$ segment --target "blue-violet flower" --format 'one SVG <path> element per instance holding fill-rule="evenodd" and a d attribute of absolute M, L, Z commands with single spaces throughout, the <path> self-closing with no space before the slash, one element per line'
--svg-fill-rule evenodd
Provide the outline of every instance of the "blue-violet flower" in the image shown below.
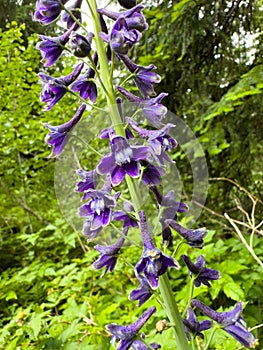
<path fill-rule="evenodd" d="M 188 308 L 187 313 L 187 318 L 183 320 L 184 328 L 185 328 L 185 332 L 189 341 L 191 338 L 189 333 L 191 333 L 194 337 L 198 336 L 204 339 L 204 334 L 203 336 L 202 331 L 204 331 L 210 329 L 212 325 L 212 322 L 208 320 L 205 320 L 201 322 L 198 321 L 194 312 L 191 308 Z"/>
<path fill-rule="evenodd" d="M 117 350 L 128 350 L 136 339 L 138 333 L 143 326 L 156 310 L 155 306 L 148 309 L 147 309 L 137 321 L 130 325 L 126 326 L 121 326 L 113 323 L 106 326 L 106 328 L 112 335 L 112 341 L 110 341 L 114 344 L 116 340 L 119 341 L 117 348 Z"/>
<path fill-rule="evenodd" d="M 204 314 L 221 325 L 222 329 L 231 335 L 243 345 L 248 348 L 253 348 L 257 345 L 257 341 L 252 334 L 248 330 L 245 322 L 241 315 L 242 313 L 242 303 L 238 302 L 235 306 L 233 310 L 225 312 L 218 312 L 213 310 L 209 307 L 196 299 L 192 300 L 192 305 L 200 310 Z"/>
<path fill-rule="evenodd" d="M 62 9 L 62 5 L 60 4 L 64 4 L 69 0 L 37 0 L 36 6 L 36 10 L 34 14 L 34 20 L 40 22 L 45 25 L 46 25 L 52 22 L 58 18 Z"/>
<path fill-rule="evenodd" d="M 181 258 L 187 266 L 189 271 L 190 276 L 192 276 L 193 274 L 194 280 L 194 284 L 196 287 L 200 287 L 202 283 L 203 284 L 211 288 L 211 284 L 209 282 L 209 281 L 216 280 L 220 278 L 220 272 L 216 270 L 206 268 L 205 258 L 201 255 L 196 259 L 195 263 L 192 263 L 188 256 L 182 254 Z"/>
<path fill-rule="evenodd" d="M 52 154 L 48 157 L 52 158 L 57 157 L 61 154 L 63 150 L 66 145 L 70 135 L 70 133 L 79 121 L 81 118 L 85 110 L 86 107 L 83 103 L 71 120 L 68 122 L 58 126 L 52 126 L 48 123 L 44 123 L 44 125 L 51 131 L 47 135 L 45 139 L 45 140 L 49 145 L 53 146 Z"/>
<path fill-rule="evenodd" d="M 165 273 L 169 267 L 175 268 L 179 269 L 179 264 L 175 262 L 173 258 L 168 256 L 164 254 L 154 245 L 153 240 L 150 234 L 147 223 L 144 211 L 139 212 L 140 221 L 140 225 L 143 245 L 144 249 L 141 257 L 135 267 L 135 271 L 137 276 L 144 275 L 152 289 L 157 289 L 159 276 Z"/>

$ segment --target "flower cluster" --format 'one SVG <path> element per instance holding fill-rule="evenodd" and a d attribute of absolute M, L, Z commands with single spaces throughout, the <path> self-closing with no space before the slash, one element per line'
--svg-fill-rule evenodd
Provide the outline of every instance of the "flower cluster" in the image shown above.
<path fill-rule="evenodd" d="M 102 89 L 109 106 L 111 126 L 99 132 L 99 136 L 109 147 L 108 154 L 102 156 L 94 168 L 88 170 L 78 169 L 77 173 L 80 178 L 74 189 L 82 194 L 79 216 L 84 218 L 83 235 L 89 240 L 94 240 L 110 225 L 122 225 L 118 239 L 113 244 L 106 246 L 98 244 L 94 247 L 99 253 L 99 257 L 92 263 L 95 269 L 105 268 L 104 274 L 108 272 L 113 273 L 118 259 L 132 228 L 140 232 L 142 244 L 142 253 L 134 268 L 139 284 L 138 288 L 131 291 L 129 299 L 137 302 L 140 307 L 155 294 L 169 268 L 179 269 L 179 265 L 173 257 L 166 254 L 165 248 L 173 246 L 174 237 L 171 230 L 176 231 L 181 242 L 193 248 L 202 248 L 207 231 L 205 228 L 187 229 L 178 222 L 178 213 L 184 213 L 189 209 L 185 203 L 176 201 L 174 191 L 162 193 L 162 177 L 166 174 L 167 164 L 173 162 L 173 151 L 177 146 L 177 142 L 171 135 L 171 131 L 176 126 L 171 123 L 165 123 L 167 108 L 161 102 L 168 95 L 164 92 L 155 94 L 155 85 L 162 80 L 153 63 L 145 67 L 136 64 L 129 56 L 131 48 L 139 42 L 148 25 L 143 14 L 144 7 L 140 4 L 136 5 L 136 1 L 117 0 L 126 9 L 118 12 L 105 8 L 94 10 L 96 4 L 95 0 L 89 2 L 94 23 L 94 33 L 88 32 L 82 23 L 81 0 L 74 0 L 67 4 L 68 0 L 37 0 L 34 18 L 45 25 L 59 19 L 63 21 L 66 28 L 65 33 L 56 37 L 39 36 L 40 41 L 36 46 L 40 53 L 45 67 L 53 66 L 63 54 L 70 51 L 76 58 L 82 59 L 68 75 L 54 78 L 44 73 L 38 74 L 42 82 L 41 102 L 46 103 L 45 111 L 50 111 L 68 92 L 80 98 L 81 104 L 74 116 L 62 125 L 55 126 L 44 124 L 49 130 L 46 141 L 53 148 L 50 157 L 58 157 L 62 154 L 72 131 L 82 118 L 89 100 L 96 104 L 99 88 Z M 149 307 L 137 321 L 126 327 L 111 323 L 106 327 L 112 336 L 112 344 L 118 343 L 117 350 L 137 350 L 158 349 L 162 346 L 155 343 L 146 344 L 144 333 L 139 334 L 143 326 L 156 311 L 156 307 Z M 256 343 L 254 337 L 247 329 L 241 316 L 242 304 L 238 303 L 233 311 L 218 313 L 199 301 L 193 299 L 192 306 L 221 325 L 223 329 L 246 347 L 253 347 Z M 162 247 L 155 243 L 154 236 L 150 231 L 145 212 L 138 200 L 138 185 L 136 179 L 144 184 L 153 197 L 154 205 L 158 211 L 161 227 Z M 187 348 L 187 339 L 198 337 L 205 338 L 202 332 L 211 328 L 213 322 L 208 320 L 199 322 L 192 307 L 187 307 L 187 317 L 183 320 L 177 317 L 176 332 L 182 332 L 178 338 L 185 342 L 183 348 Z M 211 286 L 210 282 L 218 279 L 221 274 L 217 271 L 206 267 L 205 258 L 201 255 L 193 263 L 186 254 L 181 256 L 188 269 L 194 287 Z M 136 94 L 132 93 L 124 86 L 113 86 L 113 69 L 116 58 L 129 72 L 134 79 Z M 133 117 L 124 115 L 120 94 L 135 106 L 140 117 L 135 121 Z M 171 298 L 164 293 L 163 297 L 168 316 Z M 117 108 L 112 107 L 112 101 L 116 101 Z M 129 190 L 129 196 L 125 185 L 125 179 Z M 187 305 L 191 305 L 191 297 Z M 112 25 L 108 28 L 109 20 Z"/>

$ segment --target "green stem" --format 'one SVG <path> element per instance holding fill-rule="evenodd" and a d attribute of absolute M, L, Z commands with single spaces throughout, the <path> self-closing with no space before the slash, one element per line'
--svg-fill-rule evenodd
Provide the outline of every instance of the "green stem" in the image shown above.
<path fill-rule="evenodd" d="M 194 278 L 191 278 L 190 283 L 190 289 L 188 301 L 185 309 L 182 315 L 182 318 L 185 318 L 187 311 L 191 304 L 192 298 L 193 300 L 194 284 Z"/>
<path fill-rule="evenodd" d="M 213 337 L 216 331 L 219 327 L 217 326 L 215 326 L 212 330 L 210 334 L 210 336 L 206 345 L 204 349 L 204 350 L 208 350 Z"/>
<path fill-rule="evenodd" d="M 159 287 L 164 301 L 166 312 L 170 321 L 173 326 L 174 333 L 177 347 L 177 350 L 190 350 L 188 343 L 184 330 L 182 319 L 179 312 L 174 296 L 169 280 L 167 274 L 165 274 L 159 277 Z"/>
<path fill-rule="evenodd" d="M 100 20 L 97 10 L 96 0 L 90 0 L 88 1 L 93 20 L 95 38 L 94 38 L 96 45 L 98 56 L 100 73 L 100 77 L 106 90 L 105 94 L 109 110 L 110 117 L 117 135 L 125 137 L 125 129 L 117 108 L 115 95 L 112 83 L 110 67 L 109 67 L 104 44 L 99 35 L 101 31 Z M 169 280 L 166 274 L 160 276 L 159 283 L 160 290 L 162 295 L 166 311 L 174 330 L 177 348 L 179 350 L 189 350 L 188 342 L 185 334 L 181 317 L 178 310 L 170 284 Z M 136 212 L 141 211 L 141 197 L 138 186 L 130 177 L 126 176 L 126 181 Z"/>

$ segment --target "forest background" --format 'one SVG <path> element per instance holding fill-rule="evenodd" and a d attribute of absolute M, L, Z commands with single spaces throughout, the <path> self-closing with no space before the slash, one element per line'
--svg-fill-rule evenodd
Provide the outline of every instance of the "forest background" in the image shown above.
<path fill-rule="evenodd" d="M 55 161 L 48 158 L 50 150 L 43 140 L 47 132 L 41 121 L 57 125 L 69 119 L 72 114 L 71 105 L 77 101 L 72 97 L 65 97 L 63 102 L 44 115 L 39 98 L 41 87 L 36 73 L 45 69 L 39 64 L 40 56 L 36 49 L 37 33 L 54 36 L 54 26 L 43 27 L 32 21 L 35 2 L 27 0 L 1 0 L 0 9 L 0 160 L 0 199 L 1 205 L 0 228 L 0 348 L 8 350 L 19 349 L 83 349 L 87 350 L 110 349 L 110 338 L 104 329 L 105 324 L 112 322 L 130 323 L 135 319 L 134 304 L 127 301 L 127 293 L 137 284 L 132 269 L 123 269 L 124 261 L 120 259 L 114 272 L 114 289 L 111 277 L 100 278 L 102 272 L 93 270 L 91 266 L 97 255 L 78 230 L 74 230 L 60 210 L 54 188 L 54 173 Z M 219 304 L 226 308 L 241 300 L 246 303 L 245 318 L 251 327 L 262 324 L 262 267 L 255 257 L 262 260 L 263 250 L 260 240 L 263 231 L 257 227 L 262 217 L 262 129 L 263 54 L 262 23 L 263 1 L 241 0 L 197 0 L 165 1 L 144 1 L 146 18 L 151 24 L 140 45 L 132 53 L 140 65 L 155 64 L 163 78 L 156 91 L 170 93 L 164 102 L 169 110 L 185 121 L 194 132 L 204 150 L 208 166 L 210 181 L 206 203 L 196 225 L 208 227 L 209 231 L 202 253 L 211 267 L 220 270 L 223 277 L 208 290 L 204 287 L 198 289 L 198 296 L 217 310 Z M 184 152 L 181 148 L 172 155 L 184 185 L 182 198 L 187 202 L 192 190 L 192 173 Z M 187 273 L 183 267 L 179 272 L 170 272 L 175 277 L 173 286 L 179 306 L 183 302 L 186 294 L 184 283 Z M 212 349 L 241 349 L 234 340 L 219 332 L 212 344 Z M 71 69 L 72 59 L 65 56 L 57 68 L 49 69 L 48 74 L 66 75 Z M 156 333 L 154 340 L 162 344 L 164 350 L 174 349 Z M 262 327 L 258 327 L 254 334 L 261 342 L 263 337 Z M 134 248 L 128 255 L 135 261 L 139 251 Z M 160 312 L 156 314 L 156 320 L 165 316 Z M 96 163 L 96 156 L 87 154 Z M 73 208 L 73 215 L 77 215 L 77 208 Z M 198 161 L 199 154 L 192 154 Z M 228 220 L 223 213 L 230 215 Z M 90 115 L 90 122 L 95 123 Z"/>

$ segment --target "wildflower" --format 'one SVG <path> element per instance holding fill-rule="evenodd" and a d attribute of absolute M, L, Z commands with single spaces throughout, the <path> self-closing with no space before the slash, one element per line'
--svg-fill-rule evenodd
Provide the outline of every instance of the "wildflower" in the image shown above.
<path fill-rule="evenodd" d="M 135 267 L 136 276 L 137 275 L 141 276 L 143 274 L 152 289 L 157 289 L 159 276 L 165 273 L 169 267 L 177 268 L 178 270 L 179 265 L 175 262 L 173 258 L 166 255 L 161 252 L 154 244 L 148 228 L 144 211 L 139 212 L 141 231 L 144 249 L 141 257 Z"/>
<path fill-rule="evenodd" d="M 126 11 L 118 12 L 114 12 L 107 9 L 100 9 L 96 10 L 102 15 L 104 15 L 114 20 L 116 20 L 120 17 L 124 18 L 127 24 L 127 26 L 129 30 L 134 29 L 141 31 L 141 32 L 148 29 L 148 25 L 144 17 L 141 12 L 142 11 L 144 7 L 141 5 L 137 5 Z"/>
<path fill-rule="evenodd" d="M 37 0 L 36 6 L 36 10 L 34 14 L 34 20 L 40 22 L 45 25 L 46 25 L 52 22 L 58 18 L 62 9 L 62 3 L 63 5 L 69 0 Z"/>
<path fill-rule="evenodd" d="M 76 171 L 79 176 L 81 176 L 82 180 L 77 183 L 76 186 L 75 190 L 78 192 L 83 192 L 89 189 L 95 189 L 97 185 L 97 180 L 96 182 L 97 174 L 95 170 L 90 171 L 86 171 L 81 169 L 79 169 Z"/>
<path fill-rule="evenodd" d="M 75 0 L 75 1 L 71 3 L 71 5 L 67 7 L 67 10 L 71 12 L 77 20 L 81 23 L 82 21 L 80 9 L 82 4 L 82 0 Z M 69 13 L 65 11 L 63 11 L 61 18 L 61 20 L 67 24 L 67 28 L 70 28 L 75 21 Z"/>
<path fill-rule="evenodd" d="M 127 98 L 130 102 L 134 103 L 137 107 L 141 107 L 144 115 L 147 119 L 154 127 L 158 128 L 162 126 L 161 122 L 163 118 L 167 112 L 167 108 L 160 103 L 163 98 L 168 95 L 166 93 L 162 93 L 157 96 L 158 97 L 144 99 L 140 98 L 137 96 L 129 92 L 125 89 L 121 87 L 117 87 L 118 91 Z"/>
<path fill-rule="evenodd" d="M 139 301 L 138 306 L 140 306 L 144 304 L 152 295 L 152 291 L 150 286 L 148 282 L 147 283 L 147 279 L 142 276 L 138 276 L 138 278 L 140 282 L 139 288 L 132 291 L 129 296 L 129 299 L 133 301 Z"/>
<path fill-rule="evenodd" d="M 143 139 L 146 139 L 152 155 L 156 161 L 163 165 L 165 164 L 164 161 L 173 162 L 169 157 L 166 152 L 171 150 L 177 147 L 177 143 L 175 139 L 169 136 L 169 130 L 175 126 L 169 123 L 160 129 L 156 130 L 148 130 L 140 127 L 132 118 L 126 117 L 126 120 L 131 128 Z"/>
<path fill-rule="evenodd" d="M 53 146 L 52 154 L 48 157 L 52 158 L 57 157 L 61 154 L 67 143 L 69 136 L 70 133 L 79 121 L 81 118 L 85 110 L 86 106 L 83 104 L 78 110 L 72 119 L 68 122 L 58 126 L 51 126 L 51 125 L 47 123 L 43 124 L 50 130 L 50 133 L 46 136 L 45 140 L 49 145 Z"/>
<path fill-rule="evenodd" d="M 171 227 L 178 232 L 178 234 L 185 238 L 189 246 L 200 248 L 203 246 L 203 239 L 207 232 L 206 228 L 201 228 L 193 230 L 187 229 L 183 227 L 174 220 L 169 219 L 164 221 Z"/>
<path fill-rule="evenodd" d="M 140 91 L 142 95 L 146 98 L 150 96 L 155 96 L 156 94 L 153 87 L 153 84 L 159 83 L 161 81 L 161 77 L 156 73 L 152 71 L 157 68 L 152 64 L 146 67 L 140 66 L 136 64 L 126 55 L 120 55 L 120 57 L 130 72 L 135 74 L 135 80 L 136 84 Z"/>
<path fill-rule="evenodd" d="M 77 65 L 74 69 L 69 75 L 59 78 L 54 78 L 47 75 L 43 73 L 39 73 L 38 75 L 41 79 L 43 83 L 42 86 L 42 91 L 40 97 L 41 102 L 44 102 L 48 104 L 45 108 L 46 111 L 51 109 L 65 94 L 67 91 L 67 86 L 69 86 L 79 75 L 83 67 L 83 63 Z"/>
<path fill-rule="evenodd" d="M 134 212 L 134 209 L 132 205 L 127 202 L 125 202 L 123 203 L 124 209 L 126 211 L 120 210 L 118 210 L 113 213 L 112 219 L 116 221 L 123 221 L 123 234 L 127 234 L 129 228 L 132 227 L 138 227 L 138 224 L 134 217 L 132 217 L 131 213 Z"/>
<path fill-rule="evenodd" d="M 144 160 L 140 162 L 143 167 L 142 177 L 142 181 L 147 185 L 149 186 L 153 184 L 154 185 L 159 185 L 161 182 L 161 177 L 164 176 L 165 172 L 166 171 L 162 168 L 153 164 L 151 164 L 147 161 Z"/>
<path fill-rule="evenodd" d="M 188 339 L 190 340 L 191 338 L 189 333 L 193 334 L 194 337 L 198 336 L 204 339 L 204 334 L 203 336 L 202 331 L 204 331 L 210 329 L 212 325 L 212 322 L 208 320 L 207 320 L 200 322 L 198 321 L 194 312 L 191 308 L 188 308 L 187 313 L 187 318 L 183 320 L 183 322 L 186 334 Z"/>
<path fill-rule="evenodd" d="M 111 343 L 115 343 L 116 340 L 119 341 L 118 345 L 117 350 L 127 350 L 133 345 L 134 341 L 136 347 L 136 338 L 138 333 L 143 326 L 156 310 L 155 306 L 148 309 L 147 309 L 138 320 L 130 325 L 126 326 L 121 326 L 113 323 L 106 326 L 106 329 L 112 334 L 112 338 Z"/>
<path fill-rule="evenodd" d="M 112 49 L 116 54 L 127 54 L 131 46 L 135 44 L 139 41 L 141 37 L 141 33 L 138 30 L 134 29 L 129 30 L 129 29 L 125 20 L 123 17 L 119 17 L 115 23 L 109 36 L 108 34 L 107 34 L 103 32 L 99 34 L 104 41 L 109 42 Z"/>
<path fill-rule="evenodd" d="M 87 101 L 88 97 L 93 103 L 96 101 L 97 97 L 97 88 L 95 83 L 91 80 L 89 79 L 93 79 L 95 75 L 95 71 L 91 68 L 89 68 L 85 74 L 80 76 L 79 77 L 70 87 L 71 90 L 75 92 L 79 92 L 80 96 Z M 97 53 L 95 53 L 93 59 L 95 65 L 97 65 L 98 59 Z"/>
<path fill-rule="evenodd" d="M 120 237 L 117 241 L 117 242 L 112 245 L 108 246 L 97 245 L 93 248 L 100 252 L 100 256 L 98 260 L 97 260 L 93 263 L 93 267 L 96 269 L 100 269 L 104 267 L 105 265 L 105 270 L 104 275 L 108 270 L 112 273 L 114 269 L 117 261 L 117 258 L 119 251 L 123 245 L 124 241 L 124 237 Z"/>
<path fill-rule="evenodd" d="M 160 345 L 156 343 L 151 343 L 150 346 L 152 347 L 149 347 L 143 342 L 139 340 L 135 340 L 132 344 L 132 349 L 135 350 L 147 350 L 152 349 L 157 350 L 161 348 L 161 345 Z"/>
<path fill-rule="evenodd" d="M 42 41 L 38 43 L 37 42 L 36 48 L 40 50 L 42 58 L 41 62 L 43 63 L 45 67 L 49 67 L 55 63 L 62 53 L 66 44 L 69 40 L 70 35 L 72 31 L 76 29 L 76 27 L 73 23 L 73 26 L 66 32 L 62 35 L 58 37 L 49 37 L 42 35 L 38 35 L 38 36 Z"/>
<path fill-rule="evenodd" d="M 182 255 L 181 258 L 187 266 L 190 274 L 192 276 L 193 274 L 194 278 L 194 284 L 196 287 L 200 287 L 202 283 L 203 284 L 211 288 L 211 284 L 208 282 L 211 280 L 215 280 L 219 279 L 220 275 L 219 271 L 211 269 L 206 268 L 205 265 L 205 260 L 204 256 L 200 255 L 193 264 L 190 259 L 186 255 Z"/>
<path fill-rule="evenodd" d="M 112 185 L 115 186 L 119 185 L 123 180 L 126 174 L 134 178 L 139 177 L 139 165 L 138 161 L 141 160 L 146 159 L 148 152 L 148 147 L 140 146 L 130 146 L 127 141 L 127 140 L 120 136 L 113 136 L 111 140 L 111 149 L 112 153 L 104 157 L 100 162 L 97 167 L 97 172 L 100 174 L 110 174 L 111 178 Z"/>
<path fill-rule="evenodd" d="M 83 58 L 89 56 L 90 52 L 91 52 L 91 42 L 94 35 L 91 33 L 90 32 L 87 38 L 75 32 L 71 34 L 70 41 L 70 47 L 74 56 Z"/>
<path fill-rule="evenodd" d="M 83 204 L 79 209 L 79 217 L 86 217 L 86 226 L 90 221 L 90 230 L 96 230 L 102 227 L 106 226 L 110 223 L 112 212 L 112 208 L 116 207 L 117 196 L 111 196 L 109 192 L 104 190 L 98 190 L 88 189 L 83 196 L 83 200 L 89 199 L 88 203 Z"/>
<path fill-rule="evenodd" d="M 253 336 L 248 330 L 245 322 L 241 315 L 242 313 L 242 303 L 238 302 L 235 306 L 233 310 L 225 312 L 218 312 L 213 310 L 209 307 L 196 299 L 192 300 L 192 305 L 200 310 L 204 314 L 221 325 L 222 329 L 231 335 L 243 345 L 248 348 L 255 348 L 257 341 Z"/>

